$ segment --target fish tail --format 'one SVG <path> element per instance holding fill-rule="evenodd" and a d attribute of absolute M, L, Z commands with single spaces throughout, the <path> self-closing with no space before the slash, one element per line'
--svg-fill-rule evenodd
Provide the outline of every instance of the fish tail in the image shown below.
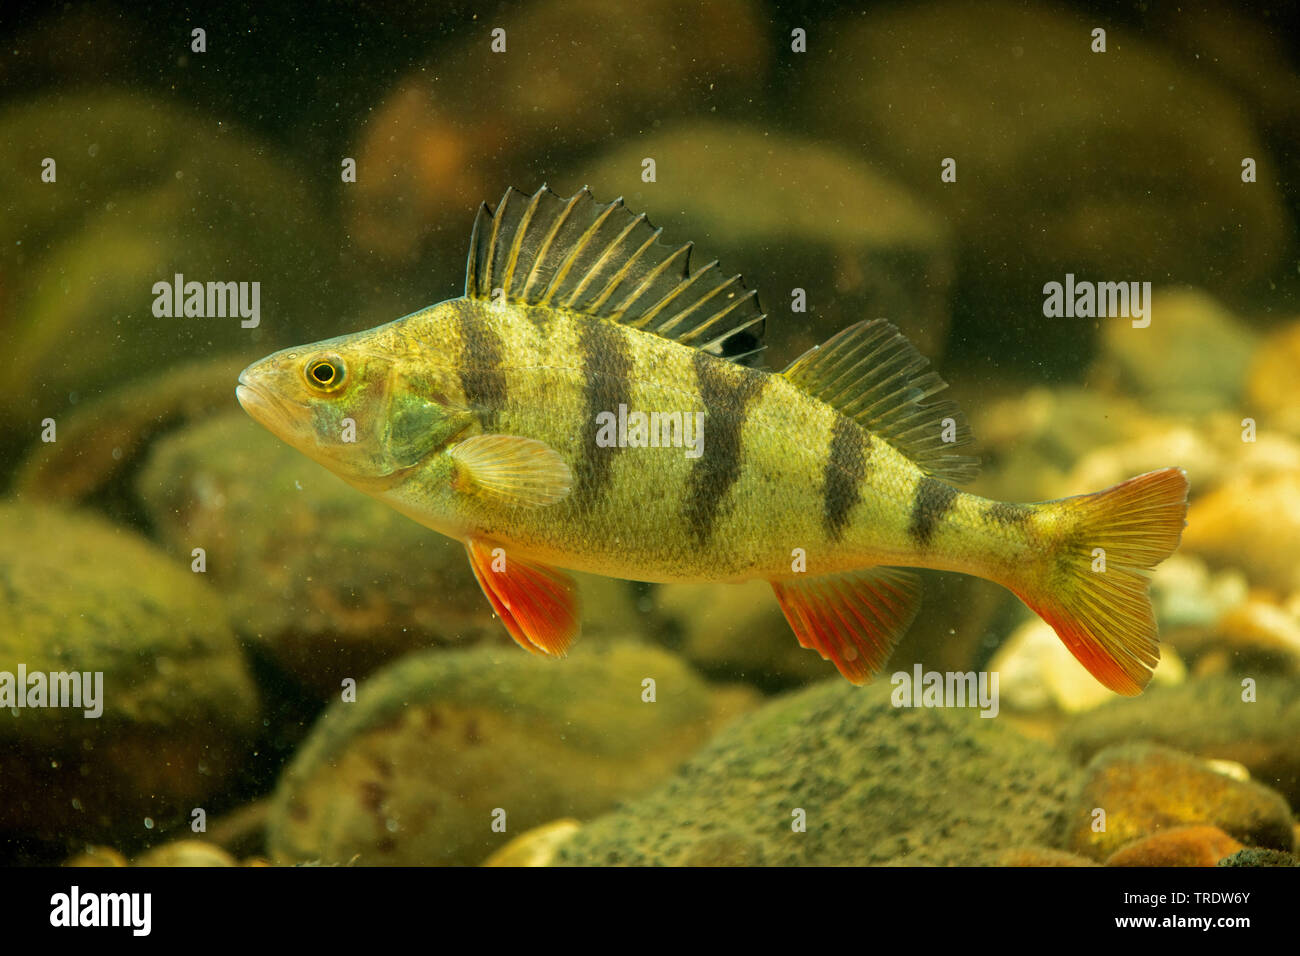
<path fill-rule="evenodd" d="M 1180 468 L 1168 468 L 1139 475 L 1106 490 L 1042 505 L 1042 521 L 1054 545 L 1010 587 L 1022 601 L 1054 628 L 1068 649 L 1102 683 L 1116 693 L 1128 696 L 1140 694 L 1159 658 L 1156 624 L 1148 593 L 1148 571 L 1171 555 L 1178 545 L 1185 522 L 1188 485 L 1185 473 Z"/>

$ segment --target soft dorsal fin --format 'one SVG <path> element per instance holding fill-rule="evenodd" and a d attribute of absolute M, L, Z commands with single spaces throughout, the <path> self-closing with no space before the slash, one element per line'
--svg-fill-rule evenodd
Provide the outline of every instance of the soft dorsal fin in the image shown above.
<path fill-rule="evenodd" d="M 856 323 L 801 355 L 781 374 L 814 397 L 832 406 L 896 448 L 929 475 L 952 483 L 968 480 L 976 475 L 979 459 L 953 454 L 953 449 L 971 441 L 971 431 L 957 403 L 945 400 L 926 405 L 921 402 L 948 387 L 938 374 L 928 369 L 929 363 L 895 327 L 883 318 Z"/>
<path fill-rule="evenodd" d="M 465 296 L 491 301 L 497 289 L 508 303 L 563 309 L 620 322 L 745 365 L 755 365 L 763 347 L 764 317 L 754 291 L 746 290 L 740 275 L 725 277 L 716 260 L 692 272 L 690 266 L 692 243 L 673 248 L 657 241 L 663 229 L 654 229 L 643 214 L 633 215 L 620 200 L 598 204 L 587 188 L 565 200 L 544 186 L 531 196 L 511 187 L 493 212 L 484 203 L 475 220 L 467 268 Z"/>

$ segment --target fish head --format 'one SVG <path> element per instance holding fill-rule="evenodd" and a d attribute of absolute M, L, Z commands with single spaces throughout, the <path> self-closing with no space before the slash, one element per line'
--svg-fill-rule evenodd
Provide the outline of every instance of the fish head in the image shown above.
<path fill-rule="evenodd" d="M 239 376 L 236 396 L 244 410 L 273 434 L 361 489 L 376 493 L 395 483 L 432 453 L 444 447 L 469 427 L 474 417 L 449 397 L 457 393 L 455 370 L 412 360 L 410 350 L 400 336 L 382 328 L 282 350 L 249 365 Z"/>

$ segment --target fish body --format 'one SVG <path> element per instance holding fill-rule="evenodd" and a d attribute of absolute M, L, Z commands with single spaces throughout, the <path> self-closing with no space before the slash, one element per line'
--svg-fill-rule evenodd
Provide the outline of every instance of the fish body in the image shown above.
<path fill-rule="evenodd" d="M 908 566 L 974 573 L 1009 587 L 1056 628 L 1072 651 L 1102 681 L 1122 694 L 1139 692 L 1158 656 L 1144 573 L 1176 548 L 1186 508 L 1186 479 L 1178 468 L 1154 472 L 1095 495 L 1029 505 L 994 502 L 956 489 L 977 464 L 955 450 L 970 438 L 965 419 L 952 402 L 924 402 L 946 386 L 910 344 L 883 319 L 854 325 L 778 372 L 757 367 L 764 319 L 754 294 L 710 265 L 691 271 L 690 248 L 658 244 L 659 232 L 615 203 L 597 204 L 586 190 L 564 201 L 544 187 L 531 197 L 511 190 L 494 211 L 480 210 L 471 244 L 465 294 L 375 329 L 276 353 L 244 370 L 237 395 L 252 417 L 359 488 L 430 528 L 465 543 L 482 588 L 512 634 L 527 649 L 559 656 L 576 636 L 580 620 L 575 589 L 561 568 L 653 582 L 769 580 L 797 637 L 859 683 L 879 669 L 916 612 L 920 589 Z"/>

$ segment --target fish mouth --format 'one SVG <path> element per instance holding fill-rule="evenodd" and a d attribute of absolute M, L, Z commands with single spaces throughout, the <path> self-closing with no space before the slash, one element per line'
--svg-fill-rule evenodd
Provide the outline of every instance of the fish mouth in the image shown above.
<path fill-rule="evenodd" d="M 265 391 L 246 377 L 247 370 L 239 374 L 235 397 L 243 409 L 256 421 L 273 430 L 276 423 L 283 422 L 287 417 L 281 403 L 271 394 Z"/>

